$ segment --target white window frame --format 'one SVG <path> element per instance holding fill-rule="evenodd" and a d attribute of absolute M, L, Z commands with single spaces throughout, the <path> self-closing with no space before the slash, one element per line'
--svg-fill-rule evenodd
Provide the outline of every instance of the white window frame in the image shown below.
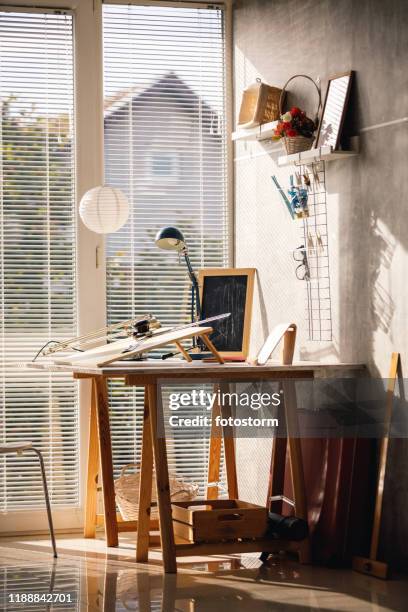
<path fill-rule="evenodd" d="M 102 0 L 21 0 L 4 2 L 0 0 L 0 8 L 12 8 L 18 11 L 40 12 L 44 9 L 64 9 L 72 11 L 74 23 L 74 55 L 76 190 L 77 212 L 81 197 L 89 189 L 104 182 L 103 52 L 102 43 Z M 82 335 L 106 324 L 105 242 L 103 237 L 88 230 L 81 221 L 77 222 L 77 303 L 78 333 Z M 230 137 L 232 126 L 232 0 L 207 4 L 201 1 L 127 0 L 105 0 L 106 4 L 130 4 L 176 6 L 221 6 L 225 9 L 226 85 L 227 177 L 228 189 L 229 248 L 230 265 L 234 264 L 235 257 L 234 238 L 233 179 L 233 145 Z M 81 380 L 79 399 L 80 421 L 79 459 L 80 499 L 78 508 L 57 509 L 52 512 L 56 531 L 81 530 L 83 526 L 86 479 L 90 397 L 90 381 Z M 48 526 L 45 510 L 39 509 L 32 511 L 19 510 L 0 515 L 0 534 L 47 532 Z"/>

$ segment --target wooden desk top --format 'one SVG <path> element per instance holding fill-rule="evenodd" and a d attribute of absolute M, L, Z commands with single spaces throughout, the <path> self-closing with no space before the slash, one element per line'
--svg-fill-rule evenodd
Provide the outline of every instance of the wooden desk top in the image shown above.
<path fill-rule="evenodd" d="M 149 381 L 165 378 L 185 378 L 228 379 L 251 378 L 256 379 L 265 378 L 300 378 L 343 377 L 365 373 L 365 365 L 360 363 L 340 363 L 330 364 L 310 362 L 296 362 L 291 365 L 283 365 L 277 362 L 269 362 L 263 366 L 254 365 L 247 363 L 228 363 L 224 364 L 196 362 L 188 363 L 180 359 L 156 360 L 151 360 L 140 362 L 117 362 L 101 368 L 74 365 L 58 365 L 49 360 L 44 359 L 34 362 L 23 363 L 20 367 L 56 372 L 72 373 L 75 378 L 85 378 L 95 376 L 102 376 L 108 378 L 125 378 L 129 384 L 136 384 L 138 380 Z"/>

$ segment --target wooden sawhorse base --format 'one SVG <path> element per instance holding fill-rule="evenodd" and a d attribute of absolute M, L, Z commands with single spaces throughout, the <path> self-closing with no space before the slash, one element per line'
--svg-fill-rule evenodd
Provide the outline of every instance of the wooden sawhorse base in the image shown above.
<path fill-rule="evenodd" d="M 124 521 L 120 514 L 116 512 L 116 505 L 114 487 L 111 442 L 107 388 L 106 380 L 102 377 L 92 377 L 91 402 L 89 428 L 88 459 L 84 533 L 84 538 L 95 538 L 97 527 L 103 526 L 105 530 L 107 547 L 118 547 L 118 534 L 122 532 L 137 532 L 139 527 L 139 521 Z M 101 488 L 103 496 L 104 514 L 97 514 L 98 475 L 100 470 L 102 478 Z M 159 519 L 151 519 L 149 515 L 147 525 L 149 530 L 159 530 Z M 160 538 L 156 535 L 149 535 L 148 542 L 149 546 L 160 545 Z M 150 444 L 143 441 L 143 448 L 148 448 Z"/>
<path fill-rule="evenodd" d="M 86 376 L 76 376 L 80 378 L 91 378 L 91 401 L 89 425 L 88 459 L 84 534 L 84 538 L 95 538 L 97 527 L 104 526 L 108 547 L 118 547 L 118 533 L 137 531 L 137 560 L 144 560 L 149 546 L 161 543 L 156 536 L 146 535 L 149 531 L 159 529 L 159 520 L 150 519 L 150 510 L 151 498 L 149 494 L 152 485 L 153 461 L 152 428 L 149 407 L 149 387 L 156 406 L 157 395 L 156 384 L 145 386 L 145 400 L 142 447 L 139 516 L 138 521 L 124 521 L 116 511 L 113 474 L 112 452 L 107 387 L 107 380 L 101 376 L 90 377 Z M 235 451 L 233 437 L 224 437 L 226 473 L 227 471 L 229 497 L 233 499 L 238 497 L 238 489 L 236 472 Z M 221 444 L 221 432 L 217 435 L 214 428 L 212 436 L 211 456 L 209 462 L 209 483 L 219 479 Z M 103 498 L 104 514 L 97 514 L 98 477 L 101 473 L 101 486 Z M 209 498 L 216 499 L 218 487 L 208 487 Z M 228 416 L 228 412 L 224 411 L 222 416 Z M 163 439 L 159 446 L 163 446 Z"/>
<path fill-rule="evenodd" d="M 176 556 L 224 554 L 288 550 L 297 551 L 302 562 L 309 561 L 308 541 L 299 543 L 265 540 L 236 541 L 199 544 L 175 541 L 172 519 L 166 444 L 165 437 L 158 437 L 157 431 L 164 432 L 164 418 L 161 402 L 157 401 L 158 386 L 157 379 L 144 379 L 140 376 L 126 376 L 126 383 L 145 387 L 145 399 L 138 521 L 117 521 L 113 475 L 112 454 L 106 377 L 92 376 L 92 396 L 90 416 L 85 527 L 84 532 L 85 537 L 95 537 L 96 525 L 104 523 L 107 545 L 112 548 L 118 545 L 118 532 L 137 530 L 136 559 L 141 562 L 147 562 L 149 547 L 157 545 L 158 538 L 149 534 L 150 530 L 157 527 L 157 523 L 150 520 L 153 462 L 155 467 L 159 514 L 160 537 L 165 573 L 173 573 L 177 571 Z M 289 450 L 296 516 L 306 519 L 306 501 L 299 438 L 289 438 Z M 223 432 L 229 499 L 238 499 L 238 490 L 234 439 L 226 427 Z M 219 474 L 221 435 L 213 429 L 210 448 L 208 497 L 213 499 L 217 498 Z M 288 380 L 283 383 L 285 399 L 285 413 L 289 431 L 295 431 L 296 411 L 296 400 L 293 381 Z M 97 478 L 100 463 L 104 509 L 103 517 L 97 515 Z M 215 407 L 224 416 L 228 416 L 229 406 Z M 78 375 L 79 379 L 90 376 Z"/>

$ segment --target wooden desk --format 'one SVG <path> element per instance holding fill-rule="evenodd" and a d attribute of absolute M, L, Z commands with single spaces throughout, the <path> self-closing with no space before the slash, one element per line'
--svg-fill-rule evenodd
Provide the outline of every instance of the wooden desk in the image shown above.
<path fill-rule="evenodd" d="M 315 364 L 308 362 L 286 365 L 268 364 L 264 366 L 256 366 L 245 363 L 218 364 L 190 363 L 177 360 L 124 363 L 120 363 L 101 368 L 59 365 L 44 360 L 24 365 L 31 368 L 71 373 L 75 379 L 92 379 L 92 398 L 90 410 L 87 487 L 84 536 L 95 537 L 96 524 L 104 523 L 107 545 L 111 547 L 118 546 L 118 531 L 137 531 L 137 561 L 147 561 L 149 545 L 158 544 L 150 537 L 149 530 L 152 526 L 150 520 L 151 490 L 154 459 L 157 487 L 161 543 L 165 572 L 176 573 L 176 556 L 183 556 L 282 550 L 282 542 L 260 541 L 244 541 L 205 544 L 175 543 L 172 523 L 166 443 L 165 438 L 157 437 L 157 430 L 165 428 L 162 403 L 157 401 L 158 387 L 161 381 L 172 380 L 204 381 L 218 383 L 238 382 L 248 380 L 283 380 L 286 418 L 296 418 L 296 397 L 292 380 L 319 378 L 362 369 L 362 364 Z M 108 379 L 123 379 L 128 386 L 144 386 L 145 398 L 139 508 L 138 522 L 119 521 L 116 512 L 107 385 Z M 307 518 L 306 500 L 299 437 L 288 438 L 292 474 L 297 484 L 294 488 L 295 510 L 297 516 Z M 232 437 L 224 438 L 226 468 L 229 498 L 238 498 L 238 492 L 234 441 Z M 96 485 L 100 463 L 105 514 L 99 518 L 96 510 L 97 492 Z M 299 549 L 297 543 L 286 543 L 283 548 Z M 304 561 L 309 556 L 305 551 Z"/>

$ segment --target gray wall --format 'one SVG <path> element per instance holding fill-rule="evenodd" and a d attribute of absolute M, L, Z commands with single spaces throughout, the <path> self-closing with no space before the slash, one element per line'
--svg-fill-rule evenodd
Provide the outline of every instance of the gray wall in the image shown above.
<path fill-rule="evenodd" d="M 307 342 L 305 331 L 302 282 L 295 280 L 291 251 L 299 245 L 299 234 L 273 187 L 270 175 L 275 174 L 287 185 L 290 169 L 278 169 L 276 162 L 282 146 L 275 143 L 239 142 L 235 149 L 236 194 L 236 265 L 258 268 L 258 285 L 254 314 L 252 350 L 256 350 L 269 330 L 281 320 L 299 321 L 302 327 L 298 347 L 300 357 L 315 360 L 362 361 L 368 364 L 372 373 L 387 376 L 391 351 L 401 351 L 404 374 L 408 369 L 408 328 L 407 324 L 408 216 L 406 211 L 408 191 L 408 122 L 360 133 L 361 128 L 408 116 L 408 4 L 406 0 L 255 0 L 238 0 L 234 6 L 234 71 L 237 111 L 239 107 L 241 90 L 259 76 L 272 85 L 281 87 L 290 76 L 300 72 L 321 79 L 324 92 L 328 76 L 351 69 L 356 71 L 347 130 L 350 136 L 359 134 L 361 151 L 359 157 L 327 164 L 328 218 L 332 297 L 333 341 L 325 343 Z M 408 539 L 408 454 L 406 441 L 392 445 L 390 475 L 386 489 L 385 546 L 388 557 L 401 562 L 408 557 L 402 543 Z M 314 91 L 305 81 L 299 80 L 290 89 L 293 101 L 313 113 L 315 105 Z"/>

